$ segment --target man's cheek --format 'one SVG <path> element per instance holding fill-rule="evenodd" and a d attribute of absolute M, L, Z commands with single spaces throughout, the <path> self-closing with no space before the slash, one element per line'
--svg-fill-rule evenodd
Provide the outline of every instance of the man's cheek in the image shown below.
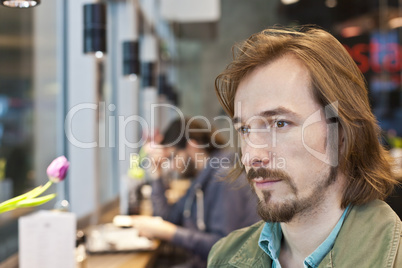
<path fill-rule="evenodd" d="M 326 147 L 326 140 L 325 136 L 326 132 L 322 127 L 317 124 L 317 125 L 310 126 L 304 130 L 302 143 L 305 148 L 307 147 L 322 154 L 325 153 Z"/>

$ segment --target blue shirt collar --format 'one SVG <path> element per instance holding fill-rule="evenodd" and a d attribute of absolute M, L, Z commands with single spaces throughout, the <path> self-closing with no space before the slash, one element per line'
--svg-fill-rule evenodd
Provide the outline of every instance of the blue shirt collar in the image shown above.
<path fill-rule="evenodd" d="M 280 223 L 266 222 L 261 233 L 258 243 L 260 247 L 272 260 L 272 268 L 281 268 L 279 261 L 279 256 L 281 244 L 282 236 L 282 232 L 281 228 Z M 349 209 L 349 205 L 344 211 L 341 217 L 336 225 L 330 234 L 320 246 L 311 254 L 304 260 L 304 268 L 316 268 L 332 248 L 335 242 L 335 240 L 340 230 Z"/>

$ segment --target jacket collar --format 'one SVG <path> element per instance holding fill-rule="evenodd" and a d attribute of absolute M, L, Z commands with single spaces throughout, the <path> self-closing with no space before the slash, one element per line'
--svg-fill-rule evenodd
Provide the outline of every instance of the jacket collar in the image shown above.
<path fill-rule="evenodd" d="M 265 223 L 265 222 L 261 221 L 259 227 L 244 243 L 234 256 L 230 259 L 229 264 L 235 267 L 242 268 L 254 268 L 271 267 L 272 260 L 269 257 L 258 245 L 259 237 Z"/>
<path fill-rule="evenodd" d="M 401 236 L 402 226 L 400 219 L 392 209 L 383 201 L 376 200 L 364 205 L 351 207 L 336 240 L 332 250 L 326 255 L 320 264 L 318 268 L 347 267 L 393 267 Z M 235 267 L 241 268 L 250 267 L 266 267 L 270 268 L 272 262 L 268 255 L 258 246 L 259 237 L 265 223 L 262 221 L 259 227 L 244 243 L 234 256 L 230 259 L 229 264 Z"/>
<path fill-rule="evenodd" d="M 401 221 L 394 211 L 384 202 L 379 200 L 376 200 L 361 206 L 356 206 L 351 209 L 338 235 L 333 248 L 322 261 L 319 267 L 389 267 L 393 267 L 400 242 L 401 230 L 402 230 Z"/>

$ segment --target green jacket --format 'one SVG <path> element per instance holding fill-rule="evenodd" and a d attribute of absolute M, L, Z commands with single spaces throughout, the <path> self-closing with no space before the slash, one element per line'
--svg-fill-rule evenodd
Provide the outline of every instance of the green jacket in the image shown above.
<path fill-rule="evenodd" d="M 376 200 L 365 205 L 352 207 L 349 212 L 337 237 L 334 245 L 332 249 L 324 258 L 318 268 L 350 268 L 365 268 L 402 267 L 402 242 L 401 237 L 402 225 L 401 221 L 395 212 L 383 201 Z M 208 267 L 212 268 L 217 267 L 225 267 L 254 268 L 271 267 L 271 260 L 267 254 L 258 246 L 258 241 L 265 222 L 261 221 L 252 226 L 235 231 L 215 244 L 210 252 L 208 260 Z"/>

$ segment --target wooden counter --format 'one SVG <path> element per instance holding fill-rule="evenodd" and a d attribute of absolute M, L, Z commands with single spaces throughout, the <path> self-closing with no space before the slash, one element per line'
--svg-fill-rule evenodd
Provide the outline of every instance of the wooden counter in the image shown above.
<path fill-rule="evenodd" d="M 124 253 L 109 254 L 95 255 L 88 255 L 86 265 L 82 268 L 142 268 L 150 268 L 153 264 L 156 259 L 156 250 L 151 252 Z"/>
<path fill-rule="evenodd" d="M 87 254 L 87 258 L 83 266 L 77 266 L 77 268 L 148 268 L 152 267 L 156 260 L 159 253 L 158 249 L 154 251 L 150 251 L 126 253 L 106 254 Z M 166 192 L 169 203 L 175 203 L 178 199 L 184 195 L 191 182 L 188 180 L 177 180 L 172 181 L 170 189 Z M 117 199 L 103 207 L 99 214 L 100 216 L 99 222 L 100 224 L 112 222 L 114 216 L 119 214 L 119 200 Z M 0 264 L 0 268 L 18 268 L 18 255 L 16 254 Z M 17 218 L 31 210 L 34 210 L 31 208 L 26 208 L 17 210 L 6 215 L 3 214 L 0 218 L 0 222 L 4 223 L 8 221 L 11 213 L 15 213 Z M 149 199 L 142 202 L 141 207 L 141 215 L 152 215 L 152 205 Z M 91 220 L 91 216 L 87 216 L 79 220 L 77 224 L 77 228 L 83 230 L 87 229 L 89 227 Z M 161 242 L 157 241 L 159 247 L 160 243 Z M 15 221 L 16 218 L 12 217 Z"/>
<path fill-rule="evenodd" d="M 128 253 L 94 254 L 87 254 L 86 264 L 82 266 L 82 268 L 144 268 L 148 268 L 152 267 L 155 260 L 156 260 L 157 250 L 153 251 L 145 251 Z M 118 205 L 114 205 L 107 212 L 102 214 L 100 221 L 102 223 L 109 223 L 113 221 L 113 217 L 119 214 L 119 209 Z M 149 214 L 148 208 L 150 200 L 146 200 L 142 206 L 145 206 L 146 210 L 141 212 L 144 214 Z M 155 242 L 159 245 L 159 241 Z M 77 266 L 77 268 L 81 268 L 81 267 Z"/>
<path fill-rule="evenodd" d="M 88 255 L 85 268 L 148 268 L 152 267 L 157 258 L 158 250 L 153 251 L 143 252 L 107 254 L 96 254 Z M 166 193 L 169 203 L 174 203 L 185 194 L 191 183 L 191 180 L 175 180 L 170 183 L 170 188 Z M 118 206 L 115 206 L 104 214 L 103 212 L 101 219 L 100 218 L 101 223 L 105 223 L 112 222 L 114 216 L 119 213 Z M 142 201 L 140 210 L 140 214 L 145 215 L 152 215 L 152 207 L 151 200 L 147 199 Z M 158 240 L 158 246 L 160 243 Z"/>

